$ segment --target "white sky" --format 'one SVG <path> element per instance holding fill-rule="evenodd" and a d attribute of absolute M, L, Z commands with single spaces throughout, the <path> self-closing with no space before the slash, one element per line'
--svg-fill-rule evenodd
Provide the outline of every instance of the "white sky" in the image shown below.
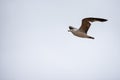
<path fill-rule="evenodd" d="M 0 0 L 0 80 L 120 80 L 120 43 L 119 45 L 120 38 L 119 33 L 120 35 L 120 24 L 119 20 L 120 18 L 120 11 L 119 6 L 120 0 Z M 87 17 L 96 17 L 105 18 L 109 20 L 103 23 L 97 22 L 92 24 L 88 34 L 96 38 L 94 40 L 78 38 L 67 32 L 69 24 L 79 29 L 81 23 L 81 19 Z"/>

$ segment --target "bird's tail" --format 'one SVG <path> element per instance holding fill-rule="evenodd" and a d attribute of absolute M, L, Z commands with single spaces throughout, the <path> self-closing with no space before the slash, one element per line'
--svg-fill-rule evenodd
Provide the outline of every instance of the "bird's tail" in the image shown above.
<path fill-rule="evenodd" d="M 90 36 L 87 38 L 91 39 L 95 39 L 96 38 Z"/>

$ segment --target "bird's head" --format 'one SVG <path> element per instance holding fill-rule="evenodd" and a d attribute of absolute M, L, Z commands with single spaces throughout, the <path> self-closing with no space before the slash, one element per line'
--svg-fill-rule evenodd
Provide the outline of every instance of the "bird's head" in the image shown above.
<path fill-rule="evenodd" d="M 77 29 L 71 26 L 69 26 L 69 28 L 68 32 L 70 32 L 75 29 Z"/>

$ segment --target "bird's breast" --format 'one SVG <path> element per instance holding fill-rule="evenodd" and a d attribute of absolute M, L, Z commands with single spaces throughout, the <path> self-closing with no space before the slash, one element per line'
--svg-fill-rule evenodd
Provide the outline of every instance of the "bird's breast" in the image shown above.
<path fill-rule="evenodd" d="M 79 37 L 83 37 L 84 38 L 88 36 L 87 34 L 79 31 L 76 31 L 72 33 L 74 34 L 74 35 Z"/>

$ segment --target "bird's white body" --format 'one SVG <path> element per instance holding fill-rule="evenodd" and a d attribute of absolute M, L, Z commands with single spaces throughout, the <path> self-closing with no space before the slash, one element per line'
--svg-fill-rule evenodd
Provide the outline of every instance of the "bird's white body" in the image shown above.
<path fill-rule="evenodd" d="M 70 30 L 68 31 L 73 33 L 72 34 L 78 37 L 85 38 L 94 38 L 90 36 L 83 32 L 82 32 L 78 29 L 72 29 L 74 30 Z"/>

